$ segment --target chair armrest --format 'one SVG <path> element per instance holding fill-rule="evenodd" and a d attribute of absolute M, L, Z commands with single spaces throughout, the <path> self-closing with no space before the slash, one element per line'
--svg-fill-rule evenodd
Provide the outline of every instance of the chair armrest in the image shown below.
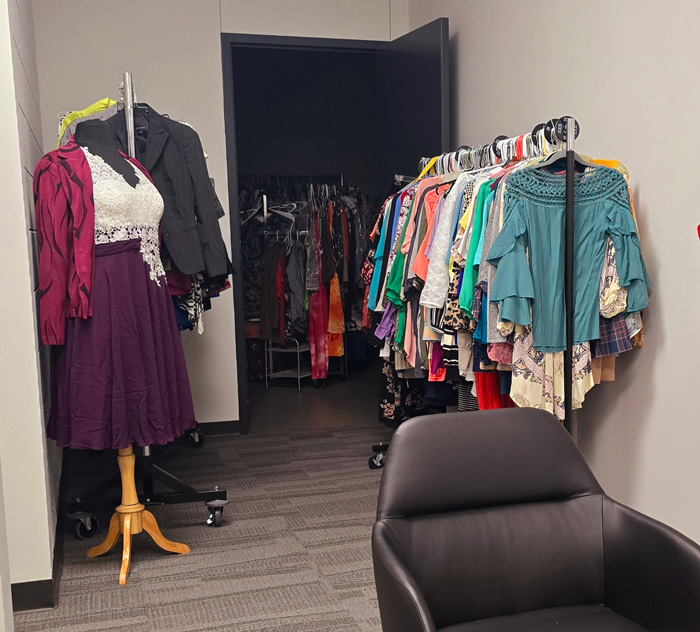
<path fill-rule="evenodd" d="M 411 575 L 403 558 L 398 552 L 401 546 L 393 529 L 387 521 L 380 520 L 374 526 L 372 540 L 374 571 L 383 632 L 437 632 L 424 598 L 415 580 Z"/>
<path fill-rule="evenodd" d="M 682 534 L 659 522 L 605 497 L 603 505 L 603 520 L 605 591 L 606 605 L 614 611 L 653 632 L 700 632 L 700 547 Z"/>

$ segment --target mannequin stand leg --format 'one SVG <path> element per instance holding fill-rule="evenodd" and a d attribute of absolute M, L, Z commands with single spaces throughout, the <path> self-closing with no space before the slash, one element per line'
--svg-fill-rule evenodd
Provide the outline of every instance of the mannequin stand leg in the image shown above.
<path fill-rule="evenodd" d="M 163 549 L 175 553 L 186 554 L 190 552 L 190 548 L 185 544 L 173 542 L 165 538 L 158 525 L 155 516 L 149 511 L 145 509 L 142 513 L 142 524 L 143 530 L 147 532 L 158 546 Z"/>
<path fill-rule="evenodd" d="M 186 554 L 190 552 L 190 548 L 186 544 L 171 542 L 165 538 L 159 528 L 154 515 L 139 502 L 135 481 L 135 458 L 133 448 L 120 449 L 118 459 L 122 483 L 122 503 L 116 508 L 116 512 L 112 517 L 108 534 L 104 542 L 88 550 L 88 556 L 92 558 L 100 556 L 112 550 L 117 543 L 120 533 L 123 537 L 123 552 L 120 576 L 120 585 L 126 585 L 131 563 L 131 556 L 132 536 L 145 530 L 162 549 L 175 553 Z"/>

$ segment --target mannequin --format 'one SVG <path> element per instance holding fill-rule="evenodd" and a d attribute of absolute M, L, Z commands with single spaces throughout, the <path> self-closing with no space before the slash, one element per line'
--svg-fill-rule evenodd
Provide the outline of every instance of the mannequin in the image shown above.
<path fill-rule="evenodd" d="M 52 406 L 47 433 L 62 447 L 86 449 L 117 449 L 122 486 L 122 501 L 112 517 L 106 541 L 88 551 L 89 558 L 103 555 L 115 547 L 121 534 L 124 538 L 120 585 L 126 584 L 130 568 L 132 536 L 145 530 L 164 551 L 190 553 L 189 546 L 165 539 L 152 513 L 139 502 L 135 480 L 134 445 L 145 446 L 168 443 L 196 425 L 184 354 L 160 257 L 159 227 L 164 201 L 142 166 L 119 151 L 113 129 L 94 120 L 78 124 L 73 141 L 46 156 L 38 164 L 35 173 L 37 224 L 39 228 L 42 342 L 55 345 L 52 360 Z"/>
<path fill-rule="evenodd" d="M 77 126 L 75 134 L 75 142 L 82 147 L 87 147 L 92 154 L 100 156 L 115 171 L 124 177 L 128 184 L 135 188 L 139 180 L 130 164 L 118 150 L 110 127 L 106 126 L 100 121 L 84 121 Z"/>

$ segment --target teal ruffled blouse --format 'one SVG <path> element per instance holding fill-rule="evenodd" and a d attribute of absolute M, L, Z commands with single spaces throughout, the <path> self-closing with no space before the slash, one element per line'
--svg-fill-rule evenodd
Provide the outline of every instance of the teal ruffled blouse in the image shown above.
<path fill-rule="evenodd" d="M 533 326 L 535 349 L 546 352 L 556 352 L 566 349 L 565 299 L 564 294 L 564 252 L 566 175 L 534 169 L 525 169 L 509 177 L 506 191 L 503 228 L 486 258 L 497 267 L 497 273 L 489 295 L 490 300 L 499 304 L 501 320 Z M 621 286 L 628 287 L 627 312 L 635 312 L 648 307 L 649 280 L 631 207 L 628 185 L 623 175 L 614 169 L 601 166 L 594 170 L 575 175 L 574 294 L 574 344 L 600 339 L 599 310 L 599 289 L 608 235 L 612 238 L 616 251 L 616 262 Z"/>

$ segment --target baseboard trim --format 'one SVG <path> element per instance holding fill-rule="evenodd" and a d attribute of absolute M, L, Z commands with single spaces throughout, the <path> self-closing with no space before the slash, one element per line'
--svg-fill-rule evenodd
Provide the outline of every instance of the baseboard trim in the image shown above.
<path fill-rule="evenodd" d="M 56 587 L 53 579 L 42 580 L 18 583 L 11 584 L 11 589 L 13 608 L 13 612 L 50 608 L 55 608 L 55 599 Z"/>
<path fill-rule="evenodd" d="M 57 607 L 58 603 L 59 587 L 64 565 L 65 504 L 65 491 L 63 481 L 63 471 L 61 471 L 61 477 L 59 485 L 58 503 L 52 572 L 51 579 L 17 583 L 11 584 L 13 611 L 16 612 Z M 63 470 L 63 462 L 60 469 Z"/>

